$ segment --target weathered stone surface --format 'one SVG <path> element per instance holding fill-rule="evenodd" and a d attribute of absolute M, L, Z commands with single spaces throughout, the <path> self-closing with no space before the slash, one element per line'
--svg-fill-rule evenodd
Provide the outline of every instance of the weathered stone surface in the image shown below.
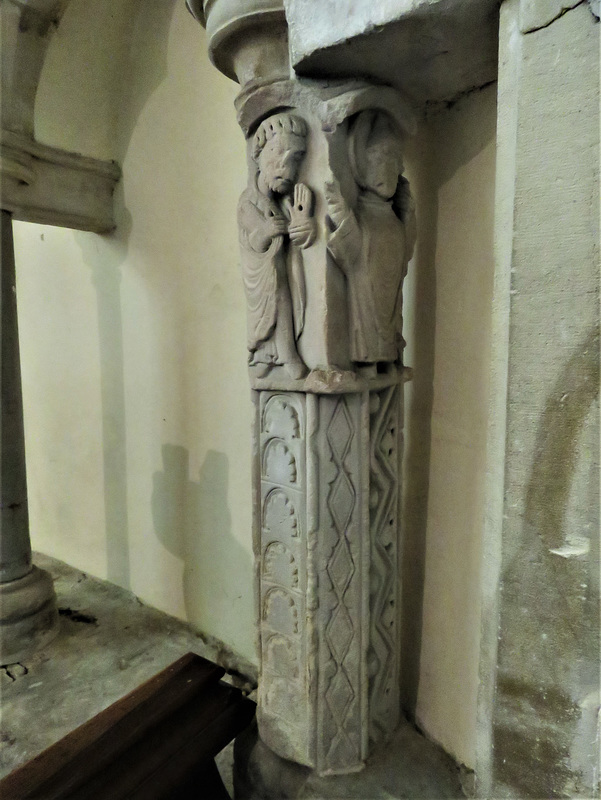
<path fill-rule="evenodd" d="M 498 0 L 387 0 L 375 3 L 364 0 L 351 4 L 334 0 L 254 0 L 241 5 L 238 0 L 186 0 L 190 10 L 207 29 L 210 39 L 209 50 L 212 61 L 225 74 L 244 85 L 265 83 L 290 76 L 291 68 L 300 76 L 351 78 L 361 76 L 395 86 L 417 105 L 451 100 L 475 87 L 494 81 L 496 77 Z"/>
<path fill-rule="evenodd" d="M 216 67 L 229 77 L 243 85 L 252 82 L 268 82 L 276 78 L 287 79 L 290 75 L 287 28 L 282 0 L 245 0 L 244 4 L 237 0 L 186 0 L 189 10 L 207 30 L 209 38 L 209 54 Z"/>
<path fill-rule="evenodd" d="M 393 381 L 386 390 L 329 396 L 296 393 L 257 391 L 257 474 L 255 510 L 255 541 L 261 663 L 258 720 L 262 738 L 279 756 L 315 768 L 321 775 L 358 770 L 374 744 L 390 737 L 398 722 L 398 705 L 397 556 L 401 407 L 399 385 Z"/>
<path fill-rule="evenodd" d="M 58 617 L 55 594 L 51 577 L 47 572 L 34 566 L 25 576 L 13 581 L 0 583 L 0 665 L 12 664 L 30 656 L 35 652 L 43 648 L 55 638 L 58 632 Z"/>
<path fill-rule="evenodd" d="M 1 206 L 10 212 L 15 219 L 103 233 L 111 231 L 115 226 L 113 210 L 113 193 L 122 173 L 117 164 L 85 157 L 40 144 L 32 138 L 3 129 L 0 136 Z"/>
<path fill-rule="evenodd" d="M 399 721 L 398 552 L 399 491 L 403 386 L 402 285 L 415 240 L 415 214 L 402 159 L 403 140 L 415 123 L 406 103 L 395 90 L 360 82 L 282 80 L 283 62 L 270 62 L 280 43 L 280 22 L 261 0 L 244 7 L 222 1 L 213 4 L 194 2 L 188 4 L 210 33 L 212 58 L 223 71 L 238 78 L 244 87 L 236 102 L 240 124 L 247 138 L 249 181 L 238 208 L 242 269 L 247 299 L 249 368 L 256 410 L 254 445 L 254 539 L 260 668 L 258 724 L 262 740 L 277 756 L 309 767 L 320 776 L 360 771 L 374 746 L 391 737 Z M 263 48 L 256 36 L 260 29 L 273 47 Z M 271 66 L 265 74 L 262 52 Z"/>
<path fill-rule="evenodd" d="M 521 33 L 530 33 L 548 26 L 576 7 L 582 5 L 582 0 L 523 0 L 520 6 L 520 13 L 519 17 L 520 29 Z M 592 13 L 599 18 L 599 7 L 598 0 L 587 0 Z"/>
<path fill-rule="evenodd" d="M 248 140 L 249 184 L 240 201 L 238 213 L 243 275 L 248 305 L 248 343 L 251 384 L 256 391 L 254 522 L 260 662 L 258 722 L 261 738 L 278 756 L 311 767 L 320 775 L 357 772 L 375 745 L 391 736 L 398 722 L 398 496 L 403 369 L 402 284 L 414 243 L 415 215 L 407 181 L 403 176 L 402 141 L 413 120 L 396 92 L 362 83 L 318 83 L 289 80 L 245 87 L 237 102 L 239 118 Z"/>
<path fill-rule="evenodd" d="M 496 797 L 598 797 L 599 617 L 599 249 L 599 76 L 599 28 L 585 3 L 579 5 L 538 31 L 517 35 L 520 12 L 530 6 L 509 1 L 502 6 L 503 63 L 500 78 L 500 131 L 503 160 L 498 166 L 514 179 L 504 184 L 508 196 L 499 199 L 511 212 L 511 226 L 499 229 L 499 244 L 511 274 L 511 301 L 509 310 L 507 435 L 497 682 L 492 708 L 492 785 L 483 784 L 481 793 Z M 561 105 L 550 101 L 561 86 Z"/>
<path fill-rule="evenodd" d="M 364 0 L 350 4 L 336 0 L 284 0 L 289 30 L 292 64 L 297 74 L 309 76 L 353 77 L 360 75 L 394 85 L 418 105 L 428 102 L 448 101 L 473 88 L 495 80 L 497 55 L 497 18 L 498 2 L 491 0 L 390 0 L 376 3 Z"/>

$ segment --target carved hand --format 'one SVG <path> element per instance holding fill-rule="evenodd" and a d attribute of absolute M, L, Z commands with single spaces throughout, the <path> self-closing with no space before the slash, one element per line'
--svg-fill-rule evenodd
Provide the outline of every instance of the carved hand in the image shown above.
<path fill-rule="evenodd" d="M 288 211 L 290 215 L 290 222 L 289 233 L 291 241 L 295 244 L 303 248 L 310 246 L 314 242 L 316 231 L 313 216 L 313 192 L 305 185 L 300 183 L 295 186 L 294 193 L 294 200 L 287 199 L 286 203 Z"/>
<path fill-rule="evenodd" d="M 274 237 L 278 235 L 282 235 L 288 233 L 288 224 L 286 219 L 282 216 L 275 216 L 266 218 L 265 233 L 269 236 Z"/>

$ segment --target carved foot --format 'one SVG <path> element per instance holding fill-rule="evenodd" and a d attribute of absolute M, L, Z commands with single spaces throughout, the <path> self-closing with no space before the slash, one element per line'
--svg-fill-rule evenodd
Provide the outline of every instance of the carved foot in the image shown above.
<path fill-rule="evenodd" d="M 306 375 L 308 370 L 303 362 L 299 360 L 300 361 L 295 361 L 289 362 L 284 365 L 285 370 L 290 377 L 296 380 L 301 379 Z"/>
<path fill-rule="evenodd" d="M 272 364 L 264 363 L 258 363 L 249 365 L 249 370 L 252 377 L 258 378 L 262 378 L 266 376 L 271 370 L 273 366 Z"/>
<path fill-rule="evenodd" d="M 357 391 L 357 376 L 354 372 L 333 367 L 325 369 L 313 369 L 310 373 L 305 384 L 305 388 L 316 393 L 325 393 L 344 390 L 353 391 Z"/>

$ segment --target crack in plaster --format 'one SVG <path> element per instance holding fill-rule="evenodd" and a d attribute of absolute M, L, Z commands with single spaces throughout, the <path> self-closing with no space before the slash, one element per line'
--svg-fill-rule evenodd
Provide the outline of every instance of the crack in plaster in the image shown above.
<path fill-rule="evenodd" d="M 565 16 L 568 12 L 586 4 L 594 18 L 598 23 L 599 19 L 599 13 L 593 9 L 599 6 L 599 0 L 580 0 L 572 5 L 565 7 L 549 21 L 541 25 L 529 28 L 523 31 L 524 35 L 530 34 L 544 29 L 549 27 L 558 20 Z"/>

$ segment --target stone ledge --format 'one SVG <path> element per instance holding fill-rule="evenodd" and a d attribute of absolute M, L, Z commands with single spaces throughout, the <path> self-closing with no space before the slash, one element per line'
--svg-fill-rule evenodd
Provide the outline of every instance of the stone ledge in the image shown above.
<path fill-rule="evenodd" d="M 59 561 L 36 553 L 34 562 L 52 574 L 59 607 L 60 629 L 58 637 L 42 651 L 19 663 L 0 667 L 0 691 L 2 699 L 2 722 L 0 730 L 0 779 L 32 758 L 189 651 L 221 663 L 230 674 L 228 680 L 246 690 L 253 689 L 257 670 L 214 639 L 206 642 L 188 625 L 142 603 L 130 592 L 87 575 Z"/>
<path fill-rule="evenodd" d="M 0 174 L 2 178 L 1 192 L 2 208 L 11 212 L 15 219 L 103 233 L 111 231 L 115 226 L 113 211 L 113 192 L 122 174 L 119 166 L 113 162 L 106 162 L 86 157 L 41 144 L 24 135 L 2 130 L 0 141 Z"/>
<path fill-rule="evenodd" d="M 496 80 L 498 35 L 498 0 L 388 0 L 376 3 L 371 0 L 359 0 L 343 14 L 338 0 L 285 0 L 286 15 L 288 23 L 292 66 L 299 76 L 341 78 L 360 76 L 392 85 L 404 94 L 418 107 L 428 103 L 443 103 L 456 99 L 462 94 Z"/>

